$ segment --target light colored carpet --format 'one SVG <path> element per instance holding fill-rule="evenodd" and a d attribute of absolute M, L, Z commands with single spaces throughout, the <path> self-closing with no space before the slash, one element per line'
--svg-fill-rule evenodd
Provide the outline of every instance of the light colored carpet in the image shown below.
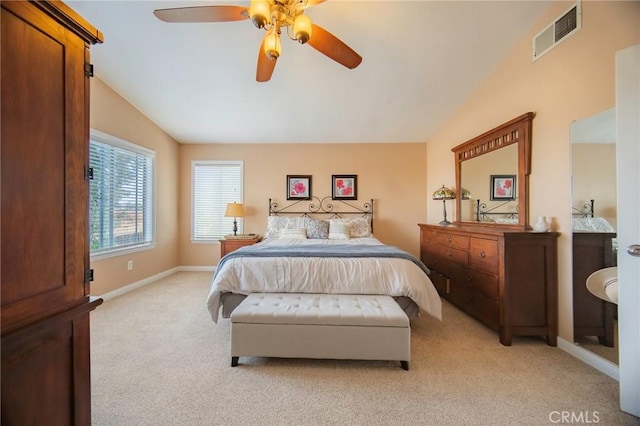
<path fill-rule="evenodd" d="M 564 412 L 601 425 L 638 425 L 638 419 L 619 411 L 617 382 L 558 349 L 547 346 L 541 338 L 516 338 L 512 347 L 502 347 L 496 334 L 445 302 L 442 322 L 425 315 L 412 321 L 412 353 L 409 372 L 402 370 L 397 362 L 243 358 L 239 367 L 230 367 L 229 344 L 229 321 L 225 319 L 214 325 L 205 307 L 211 273 L 181 272 L 106 302 L 91 315 L 92 373 L 92 417 L 94 425 L 491 425 L 531 425 L 558 424 Z"/>

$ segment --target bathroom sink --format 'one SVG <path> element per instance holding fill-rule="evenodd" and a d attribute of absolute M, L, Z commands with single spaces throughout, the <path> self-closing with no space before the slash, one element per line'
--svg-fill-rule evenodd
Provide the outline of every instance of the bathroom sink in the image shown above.
<path fill-rule="evenodd" d="M 608 268 L 604 268 L 594 272 L 586 279 L 586 287 L 595 296 L 605 301 L 617 304 L 618 302 L 618 290 L 617 267 L 610 267 Z"/>

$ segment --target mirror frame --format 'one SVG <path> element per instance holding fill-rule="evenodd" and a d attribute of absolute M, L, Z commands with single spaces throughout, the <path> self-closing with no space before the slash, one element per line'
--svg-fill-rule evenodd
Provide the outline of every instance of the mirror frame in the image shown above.
<path fill-rule="evenodd" d="M 531 161 L 532 121 L 535 115 L 533 112 L 528 112 L 453 148 L 455 160 L 456 197 L 455 201 L 456 209 L 455 224 L 490 226 L 495 226 L 520 229 L 530 229 L 529 222 L 529 176 L 531 172 Z M 518 204 L 518 224 L 502 224 L 483 222 L 470 222 L 461 220 L 461 201 L 462 163 L 466 161 L 516 143 L 518 147 L 518 173 L 517 178 Z"/>

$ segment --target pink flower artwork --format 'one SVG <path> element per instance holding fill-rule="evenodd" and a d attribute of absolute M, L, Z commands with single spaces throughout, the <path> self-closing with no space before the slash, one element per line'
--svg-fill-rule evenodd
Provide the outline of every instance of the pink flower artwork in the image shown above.
<path fill-rule="evenodd" d="M 287 199 L 291 200 L 292 199 L 310 199 L 311 195 L 311 176 L 299 176 L 287 175 Z"/>
<path fill-rule="evenodd" d="M 292 191 L 292 195 L 304 194 L 306 191 L 307 190 L 305 184 L 302 182 L 299 181 L 295 183 Z"/>
<path fill-rule="evenodd" d="M 492 187 L 491 200 L 510 200 L 515 199 L 515 176 L 505 176 L 491 175 L 492 183 Z"/>
<path fill-rule="evenodd" d="M 349 175 L 337 176 L 335 175 L 332 177 L 333 181 L 333 199 L 357 199 L 356 185 L 357 179 L 356 175 Z"/>

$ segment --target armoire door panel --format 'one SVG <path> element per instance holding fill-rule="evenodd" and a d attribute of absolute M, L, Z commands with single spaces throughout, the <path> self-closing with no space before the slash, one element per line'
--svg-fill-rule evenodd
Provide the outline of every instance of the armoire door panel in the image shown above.
<path fill-rule="evenodd" d="M 84 286 L 86 219 L 86 185 L 83 175 L 86 139 L 83 135 L 86 116 L 84 112 L 84 43 L 59 25 L 36 19 L 37 26 L 3 8 L 2 16 L 1 63 L 2 116 L 0 165 L 1 169 L 2 241 L 1 270 L 2 288 L 1 293 L 3 330 L 85 300 Z"/>

